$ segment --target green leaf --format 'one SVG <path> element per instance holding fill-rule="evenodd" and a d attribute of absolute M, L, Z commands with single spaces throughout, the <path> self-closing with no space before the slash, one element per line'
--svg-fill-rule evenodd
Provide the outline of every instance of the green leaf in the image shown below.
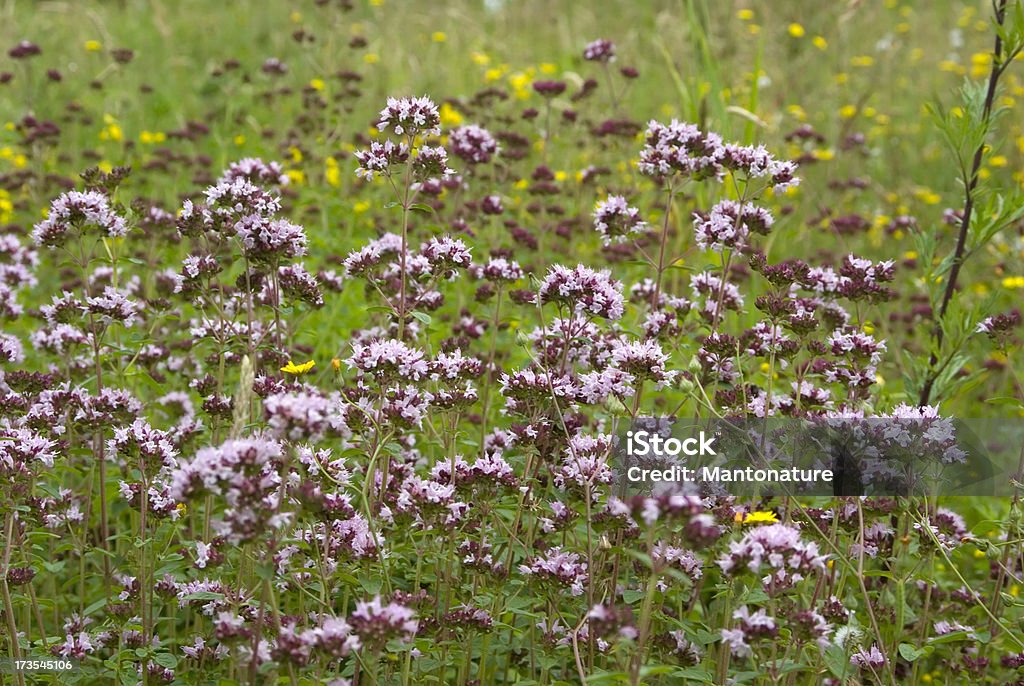
<path fill-rule="evenodd" d="M 275 565 L 272 563 L 262 563 L 256 565 L 255 572 L 258 578 L 268 582 L 273 580 L 275 572 Z"/>
<path fill-rule="evenodd" d="M 900 643 L 898 649 L 901 657 L 909 662 L 913 662 L 923 655 L 925 652 L 908 643 Z"/>
<path fill-rule="evenodd" d="M 628 683 L 629 679 L 629 675 L 625 672 L 601 672 L 592 674 L 587 677 L 586 684 L 592 684 L 619 683 Z"/>
<path fill-rule="evenodd" d="M 831 673 L 838 679 L 845 679 L 850 669 L 849 658 L 843 648 L 833 644 L 826 649 L 824 656 L 824 662 Z"/>
<path fill-rule="evenodd" d="M 177 659 L 172 653 L 157 653 L 152 656 L 152 661 L 163 667 L 170 669 L 174 669 L 177 665 Z"/>
<path fill-rule="evenodd" d="M 714 683 L 712 674 L 707 670 L 696 667 L 691 667 L 675 671 L 671 676 L 694 681 L 701 683 L 712 684 Z"/>
<path fill-rule="evenodd" d="M 90 616 L 98 610 L 106 605 L 106 599 L 101 599 L 94 602 L 85 608 L 82 614 L 85 616 Z"/>
<path fill-rule="evenodd" d="M 1024 408 L 1024 402 L 1018 398 L 1014 397 L 1007 397 L 998 397 L 987 399 L 985 402 L 989 404 L 1004 406 L 1009 406 L 1019 408 Z"/>
<path fill-rule="evenodd" d="M 360 582 L 364 590 L 371 595 L 378 595 L 382 586 L 382 582 L 380 578 L 367 578 L 360 580 Z"/>
<path fill-rule="evenodd" d="M 196 591 L 198 592 L 191 593 L 184 596 L 180 599 L 187 601 L 193 600 L 208 601 L 213 601 L 222 600 L 225 598 L 224 594 L 208 591 Z"/>
<path fill-rule="evenodd" d="M 432 321 L 431 316 L 427 314 L 422 312 L 415 311 L 411 313 L 411 316 L 419 321 L 425 325 L 430 325 Z"/>
<path fill-rule="evenodd" d="M 623 601 L 631 605 L 643 599 L 645 595 L 643 591 L 632 589 L 623 590 Z"/>

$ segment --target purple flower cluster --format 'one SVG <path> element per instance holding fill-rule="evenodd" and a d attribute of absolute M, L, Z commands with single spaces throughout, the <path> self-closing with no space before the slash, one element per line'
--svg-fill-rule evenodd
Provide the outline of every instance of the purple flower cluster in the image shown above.
<path fill-rule="evenodd" d="M 629 205 L 623 196 L 609 195 L 606 199 L 598 202 L 594 212 L 594 228 L 600 234 L 605 245 L 626 242 L 631 236 L 643 233 L 648 226 L 640 217 L 639 210 Z"/>
<path fill-rule="evenodd" d="M 470 164 L 484 164 L 489 162 L 500 153 L 500 145 L 486 129 L 476 125 L 466 125 L 452 130 L 449 134 L 449 145 L 453 153 L 462 160 Z"/>
<path fill-rule="evenodd" d="M 566 306 L 572 311 L 582 315 L 614 320 L 621 318 L 624 312 L 624 303 L 621 283 L 612 279 L 608 272 L 599 272 L 581 264 L 572 269 L 558 264 L 550 268 L 538 292 L 539 302 L 543 304 L 554 302 Z"/>
<path fill-rule="evenodd" d="M 587 44 L 584 50 L 583 55 L 584 59 L 588 61 L 604 62 L 605 63 L 615 61 L 615 45 L 611 41 L 604 39 L 597 39 Z"/>
<path fill-rule="evenodd" d="M 729 552 L 719 559 L 718 564 L 724 573 L 731 576 L 741 574 L 744 568 L 757 574 L 766 566 L 772 571 L 762 579 L 770 592 L 791 587 L 810 573 L 824 572 L 826 556 L 819 553 L 817 542 L 804 542 L 798 529 L 786 524 L 779 523 L 758 527 L 745 534 L 741 541 L 729 543 Z"/>
<path fill-rule="evenodd" d="M 769 232 L 774 222 L 772 215 L 766 210 L 751 203 L 746 203 L 741 207 L 736 201 L 724 200 L 714 206 L 707 216 L 695 215 L 694 226 L 696 243 L 704 250 L 712 250 L 720 252 L 726 249 L 741 249 L 746 247 L 749 234 L 754 233 L 765 235 Z"/>
<path fill-rule="evenodd" d="M 107 196 L 95 191 L 68 191 L 55 199 L 51 204 L 45 220 L 35 225 L 32 234 L 35 244 L 52 248 L 62 246 L 74 236 L 82 233 L 89 229 L 93 229 L 108 237 L 123 237 L 128 233 L 128 227 L 124 218 L 114 211 Z"/>
<path fill-rule="evenodd" d="M 428 97 L 410 98 L 398 98 L 388 97 L 386 107 L 379 113 L 378 128 L 382 131 L 392 128 L 397 135 L 440 135 L 440 116 L 436 105 Z"/>
<path fill-rule="evenodd" d="M 519 567 L 519 572 L 542 584 L 550 586 L 556 592 L 568 588 L 573 595 L 583 595 L 588 578 L 587 566 L 578 554 L 555 547 L 543 555 L 529 559 Z"/>

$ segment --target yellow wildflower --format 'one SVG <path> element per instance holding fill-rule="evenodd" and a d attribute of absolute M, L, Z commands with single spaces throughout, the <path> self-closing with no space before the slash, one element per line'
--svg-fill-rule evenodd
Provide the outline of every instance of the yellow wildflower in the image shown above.
<path fill-rule="evenodd" d="M 325 158 L 325 179 L 330 186 L 337 187 L 341 184 L 341 173 L 337 161 L 332 157 Z"/>
<path fill-rule="evenodd" d="M 291 361 L 286 365 L 279 370 L 288 374 L 299 376 L 307 373 L 315 367 L 315 360 L 311 360 L 298 366 Z"/>
<path fill-rule="evenodd" d="M 749 524 L 778 523 L 778 517 L 773 511 L 755 511 L 746 514 L 742 522 L 744 525 Z"/>
<path fill-rule="evenodd" d="M 461 114 L 447 102 L 441 104 L 439 111 L 439 115 L 442 125 L 446 127 L 454 127 L 459 125 L 463 122 L 463 118 Z"/>

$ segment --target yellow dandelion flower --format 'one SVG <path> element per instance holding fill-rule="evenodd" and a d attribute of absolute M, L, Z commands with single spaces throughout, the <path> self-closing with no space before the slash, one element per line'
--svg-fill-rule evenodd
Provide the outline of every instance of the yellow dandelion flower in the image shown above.
<path fill-rule="evenodd" d="M 375 64 L 380 61 L 380 57 L 375 53 L 366 53 L 363 58 L 363 61 L 367 64 Z"/>
<path fill-rule="evenodd" d="M 528 88 L 531 83 L 530 77 L 526 74 L 522 72 L 517 72 L 509 76 L 508 80 L 513 89 L 517 90 L 522 90 Z"/>
<path fill-rule="evenodd" d="M 334 371 L 339 371 L 341 367 L 341 360 L 337 358 L 332 358 L 331 362 L 331 366 Z"/>
<path fill-rule="evenodd" d="M 341 173 L 337 161 L 332 157 L 330 157 L 325 160 L 325 179 L 330 186 L 335 187 L 340 186 L 341 180 Z"/>
<path fill-rule="evenodd" d="M 353 212 L 357 214 L 364 213 L 370 209 L 370 203 L 367 201 L 357 201 L 353 207 Z"/>
<path fill-rule="evenodd" d="M 123 131 L 119 124 L 113 121 L 111 121 L 101 130 L 99 136 L 100 140 L 118 142 L 123 140 Z"/>
<path fill-rule="evenodd" d="M 789 35 L 795 38 L 800 38 L 804 36 L 806 32 L 804 28 L 801 24 L 795 22 L 788 25 L 788 31 Z"/>
<path fill-rule="evenodd" d="M 953 73 L 959 75 L 964 75 L 967 70 L 963 65 L 951 60 L 942 60 L 939 64 L 939 69 L 944 72 Z"/>
<path fill-rule="evenodd" d="M 485 53 L 479 51 L 475 51 L 470 54 L 471 61 L 478 66 L 487 66 L 490 62 L 490 57 Z"/>
<path fill-rule="evenodd" d="M 827 41 L 824 37 L 820 36 L 815 36 L 812 40 L 813 45 L 818 49 L 823 51 L 827 49 L 828 45 Z"/>
<path fill-rule="evenodd" d="M 850 62 L 852 66 L 857 67 L 871 67 L 874 63 L 874 57 L 867 55 L 862 55 L 853 57 Z"/>
<path fill-rule="evenodd" d="M 754 17 L 754 12 L 749 9 L 740 9 L 736 14 L 737 18 L 743 21 L 751 21 Z"/>
<path fill-rule="evenodd" d="M 314 78 L 309 82 L 309 86 L 313 89 L 317 91 L 323 91 L 325 87 L 325 83 L 322 79 L 318 78 Z"/>
<path fill-rule="evenodd" d="M 246 137 L 241 134 L 237 134 L 233 139 L 233 141 L 236 146 L 240 146 L 244 145 L 246 141 Z"/>
<path fill-rule="evenodd" d="M 291 182 L 297 185 L 302 185 L 305 181 L 305 175 L 304 171 L 297 169 L 290 169 L 285 172 L 287 176 Z"/>
<path fill-rule="evenodd" d="M 0 223 L 5 223 L 9 222 L 13 214 L 13 204 L 9 198 L 9 194 L 5 189 L 0 189 Z"/>
<path fill-rule="evenodd" d="M 87 40 L 84 44 L 85 50 L 91 52 L 97 52 L 102 49 L 102 45 L 99 41 L 95 40 Z"/>
<path fill-rule="evenodd" d="M 440 120 L 443 126 L 448 127 L 454 127 L 459 125 L 463 122 L 463 118 L 461 114 L 447 102 L 444 102 L 439 109 Z"/>
<path fill-rule="evenodd" d="M 431 41 L 438 43 L 442 43 L 446 42 L 447 38 L 447 34 L 442 31 L 435 31 L 431 36 Z"/>
<path fill-rule="evenodd" d="M 742 522 L 744 525 L 749 524 L 776 523 L 779 521 L 777 515 L 771 511 L 755 511 L 753 512 L 747 513 Z"/>
<path fill-rule="evenodd" d="M 315 367 L 315 360 L 311 360 L 298 366 L 291 361 L 289 361 L 287 365 L 281 368 L 280 371 L 297 376 L 302 375 L 307 373 Z"/>

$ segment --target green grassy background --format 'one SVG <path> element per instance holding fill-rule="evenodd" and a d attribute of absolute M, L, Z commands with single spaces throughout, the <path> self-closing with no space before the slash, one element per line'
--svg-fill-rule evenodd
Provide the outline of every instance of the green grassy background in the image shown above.
<path fill-rule="evenodd" d="M 12 125 L 0 130 L 0 174 L 24 165 L 69 176 L 92 164 L 145 166 L 162 144 L 182 154 L 210 156 L 215 171 L 243 155 L 284 160 L 297 177 L 293 214 L 310 231 L 313 265 L 352 249 L 396 218 L 381 211 L 385 195 L 356 187 L 351 153 L 388 95 L 428 94 L 436 100 L 465 98 L 491 85 L 513 93 L 501 111 L 513 121 L 524 107 L 540 106 L 528 86 L 534 78 L 559 78 L 575 86 L 601 71 L 581 58 L 582 46 L 599 35 L 618 43 L 618 66 L 634 66 L 640 73 L 623 97 L 622 115 L 639 122 L 676 117 L 692 120 L 734 139 L 763 142 L 782 155 L 814 154 L 820 161 L 801 170 L 806 182 L 796 195 L 776 200 L 791 209 L 768 245 L 775 255 L 813 257 L 854 251 L 880 260 L 913 258 L 912 236 L 882 230 L 893 216 L 912 213 L 924 228 L 939 226 L 943 209 L 963 204 L 954 166 L 923 106 L 936 99 L 955 104 L 955 89 L 966 79 L 986 79 L 991 38 L 990 8 L 985 2 L 697 2 L 447 2 L 359 1 L 347 12 L 338 3 L 290 2 L 7 2 L 0 3 L 0 44 L 6 48 L 25 38 L 41 44 L 43 55 L 29 62 L 0 61 L 16 78 L 0 90 L 0 123 L 16 122 L 27 112 L 62 123 L 61 146 L 21 159 Z M 969 298 L 1001 310 L 1016 305 L 1022 249 L 1019 230 L 1001 237 L 962 279 Z M 1008 109 L 983 172 L 1005 187 L 1021 187 L 1024 138 L 1017 114 L 1024 88 L 1019 69 L 1011 69 L 999 103 Z M 549 166 L 571 178 L 589 163 L 607 163 L 630 183 L 639 141 L 587 146 L 575 135 L 556 136 L 546 156 Z M 351 288 L 305 323 L 316 357 L 337 356 L 351 329 L 365 322 L 351 313 L 365 305 L 361 294 Z M 173 210 L 183 194 L 200 190 L 187 167 L 174 167 L 164 174 L 135 173 L 124 192 L 155 198 Z M 981 389 L 949 402 L 946 411 L 968 415 L 992 414 L 983 399 L 1007 394 L 1011 378 L 1004 368 Z M 5 221 L 30 226 L 50 198 L 30 187 L 8 195 Z M 883 321 L 887 311 L 867 315 L 892 350 L 923 350 L 925 337 Z M 827 207 L 837 215 L 860 213 L 873 228 L 852 238 L 836 236 L 817 221 Z M 148 143 L 141 139 L 178 129 L 194 119 L 212 128 L 201 140 Z M 303 90 L 312 88 L 329 103 L 320 122 L 306 133 L 295 127 L 306 112 Z M 885 402 L 902 402 L 900 355 L 890 352 L 883 370 Z M 804 123 L 826 136 L 823 144 L 796 145 L 784 136 Z M 553 257 L 587 258 L 597 251 L 592 245 L 548 246 Z M 361 97 L 345 97 L 335 72 L 359 72 Z M 268 56 L 282 59 L 290 69 L 285 77 L 266 76 L 258 68 Z M 830 183 L 856 176 L 869 183 L 862 192 L 833 190 Z M 132 63 L 118 66 L 108 54 L 117 47 L 136 51 Z M 921 292 L 912 269 L 901 271 L 902 293 Z M 850 134 L 864 135 L 864 146 L 844 153 L 841 142 Z M 335 185 L 327 182 L 325 159 L 338 158 Z M 41 74 L 47 67 L 61 70 L 63 82 L 49 84 Z M 974 364 L 981 365 L 992 351 L 979 339 Z M 217 75 L 225 60 L 238 60 L 240 68 Z M 653 222 L 659 214 L 652 192 L 646 207 Z M 365 48 L 348 47 L 354 36 L 365 38 Z M 310 33 L 314 41 L 296 41 L 294 31 Z M 582 104 L 597 118 L 601 103 Z M 82 111 L 69 114 L 68 102 L 78 103 Z M 288 89 L 267 101 L 269 89 Z"/>

